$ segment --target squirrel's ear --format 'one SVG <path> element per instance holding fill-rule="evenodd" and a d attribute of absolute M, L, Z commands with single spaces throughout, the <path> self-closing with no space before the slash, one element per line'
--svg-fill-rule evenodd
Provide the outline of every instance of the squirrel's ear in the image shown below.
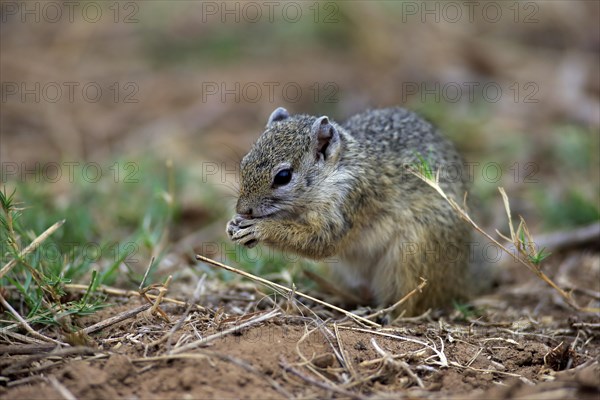
<path fill-rule="evenodd" d="M 289 118 L 289 114 L 287 110 L 283 107 L 279 107 L 273 111 L 268 120 L 267 127 L 269 127 L 275 122 L 284 120 L 288 118 Z"/>
<path fill-rule="evenodd" d="M 337 130 L 329 120 L 328 116 L 321 116 L 313 124 L 311 130 L 311 135 L 316 145 L 316 149 L 317 155 L 322 155 L 326 159 L 334 150 L 332 144 L 339 144 L 339 134 Z"/>

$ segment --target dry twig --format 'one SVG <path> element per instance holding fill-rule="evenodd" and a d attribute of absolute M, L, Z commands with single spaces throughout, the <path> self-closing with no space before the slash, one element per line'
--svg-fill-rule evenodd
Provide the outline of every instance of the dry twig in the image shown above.
<path fill-rule="evenodd" d="M 302 362 L 295 365 L 300 366 L 304 366 L 310 370 L 313 374 L 317 376 L 325 382 L 330 382 L 330 380 L 323 374 L 319 371 L 314 363 L 314 354 L 308 359 L 303 353 L 300 348 L 301 344 L 305 342 L 309 338 L 312 333 L 317 331 L 321 332 L 331 347 L 334 354 L 340 365 L 344 366 L 345 362 L 339 350 L 334 345 L 330 339 L 333 335 L 324 325 L 318 325 L 313 329 L 307 330 L 305 325 L 305 332 L 300 339 L 296 342 L 295 349 Z M 335 385 L 332 381 L 330 385 Z"/>

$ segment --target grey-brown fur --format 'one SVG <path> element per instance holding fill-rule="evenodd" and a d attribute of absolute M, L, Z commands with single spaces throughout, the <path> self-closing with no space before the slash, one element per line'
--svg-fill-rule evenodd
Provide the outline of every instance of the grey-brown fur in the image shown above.
<path fill-rule="evenodd" d="M 434 308 L 450 306 L 452 300 L 466 297 L 470 230 L 432 188 L 407 171 L 407 166 L 413 166 L 420 156 L 426 159 L 434 170 L 442 167 L 441 185 L 447 193 L 460 201 L 467 188 L 468 179 L 461 160 L 451 143 L 441 136 L 435 128 L 412 112 L 399 108 L 368 111 L 354 116 L 341 125 L 326 118 L 301 115 L 289 116 L 283 108 L 274 112 L 267 128 L 241 163 L 241 184 L 236 216 L 228 224 L 227 231 L 233 241 L 250 247 L 259 242 L 317 260 L 336 255 L 342 262 L 334 268 L 345 286 L 362 296 L 364 303 L 392 304 L 418 285 L 422 276 L 429 282 L 423 292 L 412 297 L 404 308 L 410 316 Z M 292 181 L 282 186 L 274 185 L 274 176 L 281 170 L 292 170 Z"/>

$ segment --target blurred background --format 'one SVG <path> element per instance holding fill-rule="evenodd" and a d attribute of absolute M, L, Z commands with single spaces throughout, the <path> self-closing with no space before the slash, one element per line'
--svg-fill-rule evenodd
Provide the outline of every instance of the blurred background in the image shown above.
<path fill-rule="evenodd" d="M 144 270 L 151 255 L 159 257 L 163 271 L 181 271 L 181 264 L 191 263 L 194 252 L 251 265 L 259 274 L 275 267 L 260 254 L 242 257 L 224 237 L 225 222 L 234 212 L 237 163 L 260 134 L 271 111 L 280 105 L 295 113 L 326 114 L 338 122 L 363 109 L 399 105 L 417 111 L 442 129 L 455 143 L 475 172 L 472 196 L 478 199 L 477 211 L 485 226 L 505 230 L 507 222 L 496 187 L 505 186 L 515 215 L 523 215 L 535 233 L 570 228 L 598 220 L 600 180 L 600 3 L 595 1 L 461 2 L 428 1 L 326 2 L 78 1 L 74 2 L 2 1 L 0 30 L 2 95 L 0 113 L 2 186 L 25 206 L 21 219 L 25 232 L 38 233 L 64 217 L 67 224 L 52 237 L 63 254 L 71 254 L 66 273 L 74 278 L 92 265 L 103 273 L 103 282 L 113 284 L 128 272 L 130 279 Z"/>

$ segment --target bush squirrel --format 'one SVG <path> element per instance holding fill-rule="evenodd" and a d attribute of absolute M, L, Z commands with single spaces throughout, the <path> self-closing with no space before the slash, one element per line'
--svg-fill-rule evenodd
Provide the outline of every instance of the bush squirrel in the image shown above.
<path fill-rule="evenodd" d="M 416 315 L 429 309 L 452 306 L 452 301 L 464 299 L 467 293 L 470 229 L 435 190 L 407 170 L 424 158 L 434 172 L 442 167 L 446 173 L 440 175 L 440 186 L 460 204 L 467 189 L 468 178 L 461 159 L 453 146 L 429 123 L 410 111 L 400 108 L 370 110 L 351 117 L 341 125 L 326 116 L 291 115 L 283 108 L 277 108 L 270 116 L 265 130 L 241 162 L 241 181 L 235 217 L 227 223 L 227 233 L 234 242 L 249 247 L 261 242 L 273 247 L 317 260 L 335 255 L 341 261 L 334 268 L 342 283 L 360 297 L 364 304 L 391 305 L 419 285 L 421 276 L 428 281 L 423 291 L 412 296 L 402 307 L 406 316 Z"/>

